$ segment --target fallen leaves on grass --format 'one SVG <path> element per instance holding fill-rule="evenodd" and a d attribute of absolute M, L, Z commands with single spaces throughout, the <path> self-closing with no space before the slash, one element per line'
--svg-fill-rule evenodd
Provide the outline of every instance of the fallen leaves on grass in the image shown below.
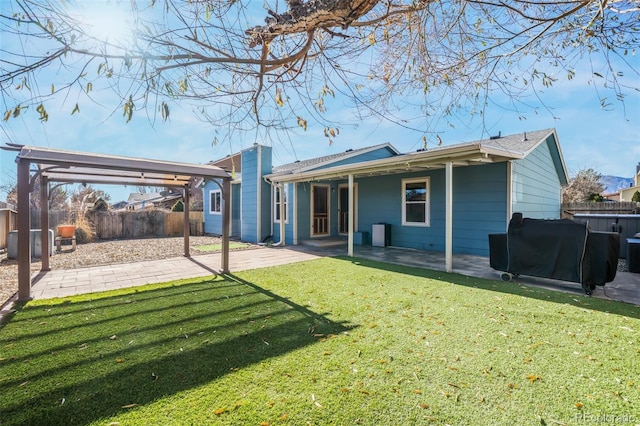
<path fill-rule="evenodd" d="M 534 374 L 530 374 L 525 377 L 529 380 L 529 381 L 533 383 L 534 382 L 543 380 L 541 379 L 543 378 L 539 376 Z"/>

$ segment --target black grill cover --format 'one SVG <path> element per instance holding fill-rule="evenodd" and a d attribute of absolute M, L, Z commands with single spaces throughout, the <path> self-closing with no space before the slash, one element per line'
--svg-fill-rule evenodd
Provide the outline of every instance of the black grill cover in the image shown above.
<path fill-rule="evenodd" d="M 521 214 L 516 213 L 510 222 L 507 234 L 489 234 L 490 266 L 494 269 L 518 275 L 527 275 L 580 283 L 588 293 L 597 285 L 602 285 L 615 279 L 619 254 L 619 234 L 604 232 L 589 232 L 588 225 L 566 219 L 558 220 L 523 219 Z"/>
<path fill-rule="evenodd" d="M 512 220 L 508 230 L 508 246 L 509 272 L 519 274 L 576 282 L 582 282 L 581 267 L 588 234 L 586 225 L 565 219 L 561 220 L 548 220 L 524 219 L 520 222 Z"/>

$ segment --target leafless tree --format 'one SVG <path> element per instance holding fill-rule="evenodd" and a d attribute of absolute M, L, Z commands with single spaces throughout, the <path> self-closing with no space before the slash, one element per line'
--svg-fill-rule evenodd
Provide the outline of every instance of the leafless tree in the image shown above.
<path fill-rule="evenodd" d="M 49 187 L 49 209 L 55 210 L 66 209 L 69 196 L 65 185 L 60 185 L 56 184 Z M 36 209 L 40 209 L 40 180 L 38 176 L 34 180 L 32 190 L 30 194 L 29 202 L 31 207 Z M 2 189 L 6 194 L 6 201 L 10 204 L 17 206 L 17 184 L 13 182 L 2 185 Z"/>
<path fill-rule="evenodd" d="M 570 182 L 568 186 L 564 187 L 562 191 L 562 199 L 564 203 L 575 202 L 579 202 L 594 201 L 603 197 L 595 197 L 593 196 L 601 195 L 604 190 L 604 185 L 600 182 L 602 175 L 593 169 L 591 168 L 580 170 Z"/>
<path fill-rule="evenodd" d="M 6 121 L 30 108 L 45 122 L 48 118 L 47 105 L 55 95 L 62 95 L 70 114 L 78 113 L 88 98 L 101 102 L 100 91 L 108 88 L 118 95 L 112 110 L 121 112 L 126 122 L 143 109 L 152 121 L 168 120 L 177 101 L 191 106 L 197 115 L 212 124 L 222 137 L 244 130 L 300 127 L 306 130 L 308 123 L 320 123 L 325 136 L 333 140 L 343 122 L 331 116 L 332 98 L 338 93 L 350 100 L 358 119 L 373 116 L 410 127 L 417 115 L 425 121 L 434 116 L 453 117 L 460 108 L 472 114 L 481 114 L 492 96 L 507 95 L 516 111 L 525 96 L 575 76 L 577 63 L 591 69 L 586 80 L 594 86 L 595 99 L 604 106 L 624 100 L 625 95 L 640 88 L 635 52 L 639 43 L 640 0 L 516 0 L 509 2 L 486 0 L 269 0 L 261 10 L 255 1 L 229 0 L 161 0 L 111 2 L 116 7 L 127 10 L 132 33 L 130 38 L 99 40 L 80 15 L 74 13 L 73 3 L 54 0 L 7 0 L 0 22 L 4 37 L 0 81 Z"/>

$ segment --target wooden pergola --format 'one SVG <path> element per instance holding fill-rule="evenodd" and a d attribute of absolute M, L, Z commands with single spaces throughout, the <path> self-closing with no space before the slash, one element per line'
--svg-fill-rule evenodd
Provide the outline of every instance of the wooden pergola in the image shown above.
<path fill-rule="evenodd" d="M 18 232 L 18 300 L 22 301 L 31 299 L 31 273 L 30 268 L 31 258 L 30 235 L 31 230 L 29 197 L 35 178 L 40 177 L 42 271 L 49 271 L 49 221 L 48 216 L 49 184 L 54 182 L 69 183 L 115 184 L 122 185 L 180 188 L 184 191 L 183 233 L 184 237 L 184 255 L 189 258 L 189 189 L 196 180 L 212 180 L 220 186 L 222 193 L 222 248 L 221 271 L 225 273 L 229 272 L 229 248 L 230 186 L 231 176 L 224 170 L 218 167 L 129 157 L 70 151 L 13 144 L 8 144 L 1 149 L 17 152 Z M 32 164 L 37 167 L 32 170 Z"/>

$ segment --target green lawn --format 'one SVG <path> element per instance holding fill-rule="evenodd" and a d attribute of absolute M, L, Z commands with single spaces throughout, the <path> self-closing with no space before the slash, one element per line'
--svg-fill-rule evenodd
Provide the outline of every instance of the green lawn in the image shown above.
<path fill-rule="evenodd" d="M 587 424 L 611 420 L 640 423 L 640 308 L 631 305 L 500 282 L 347 258 L 326 258 L 320 260 L 244 272 L 216 278 L 181 281 L 130 290 L 56 300 L 30 301 L 0 328 L 0 425 L 63 425 L 82 424 L 119 425 L 160 424 L 289 425 L 398 425 L 419 424 L 494 425 Z"/>

